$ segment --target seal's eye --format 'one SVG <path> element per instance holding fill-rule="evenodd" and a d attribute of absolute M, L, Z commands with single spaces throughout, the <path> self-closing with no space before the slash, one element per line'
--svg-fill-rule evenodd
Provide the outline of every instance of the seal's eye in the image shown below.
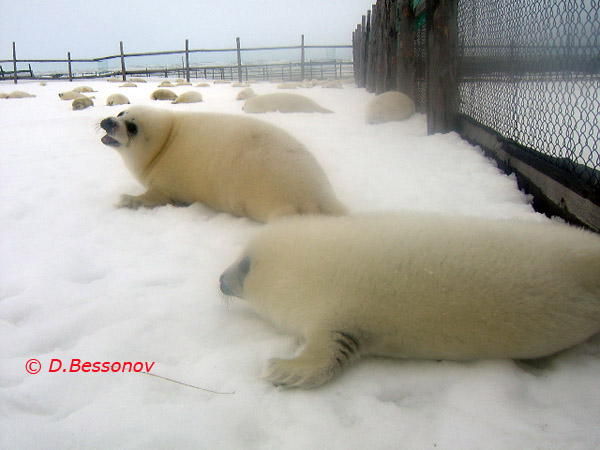
<path fill-rule="evenodd" d="M 120 112 L 117 116 L 118 117 L 122 117 L 125 113 L 125 111 Z"/>
<path fill-rule="evenodd" d="M 127 131 L 130 136 L 134 136 L 137 134 L 138 130 L 138 128 L 136 124 L 129 122 L 127 122 L 126 125 Z"/>
<path fill-rule="evenodd" d="M 250 269 L 250 258 L 246 256 L 240 261 L 238 269 L 241 275 L 247 275 Z"/>

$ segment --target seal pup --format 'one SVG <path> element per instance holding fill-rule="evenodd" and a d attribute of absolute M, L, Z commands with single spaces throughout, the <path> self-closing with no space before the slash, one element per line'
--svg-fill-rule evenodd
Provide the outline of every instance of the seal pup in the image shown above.
<path fill-rule="evenodd" d="M 73 91 L 66 91 L 58 94 L 58 95 L 60 99 L 65 101 L 77 99 L 82 98 L 88 98 L 87 96 L 81 93 Z"/>
<path fill-rule="evenodd" d="M 394 91 L 389 91 L 376 96 L 369 101 L 366 108 L 366 124 L 378 124 L 393 121 L 402 121 L 412 116 L 415 112 L 415 105 L 412 99 L 402 93 Z"/>
<path fill-rule="evenodd" d="M 345 365 L 361 356 L 455 360 L 490 358 L 532 359 L 555 353 L 579 343 L 600 331 L 600 237 L 590 232 L 555 222 L 504 221 L 420 213 L 381 214 L 338 217 L 308 217 L 286 218 L 267 226 L 253 239 L 237 261 L 220 276 L 220 288 L 224 294 L 243 298 L 255 309 L 282 329 L 303 338 L 306 346 L 297 358 L 271 360 L 264 369 L 264 378 L 278 386 L 307 388 L 319 386 L 334 377 Z"/>
<path fill-rule="evenodd" d="M 73 100 L 72 105 L 72 109 L 75 110 L 80 110 L 93 106 L 94 104 L 92 99 L 88 97 L 83 97 L 85 98 L 78 98 Z"/>
<path fill-rule="evenodd" d="M 119 93 L 114 93 L 116 94 L 112 94 L 107 98 L 106 103 L 107 106 L 112 106 L 126 104 L 130 104 L 130 102 L 128 98 L 124 95 Z"/>
<path fill-rule="evenodd" d="M 73 92 L 84 93 L 97 92 L 92 88 L 88 86 L 80 86 L 78 87 L 74 87 L 76 88 L 72 89 Z"/>
<path fill-rule="evenodd" d="M 243 116 L 195 112 L 177 112 L 135 105 L 114 117 L 103 119 L 99 125 L 108 133 L 101 139 L 103 143 L 114 148 L 120 153 L 126 165 L 140 183 L 147 188 L 147 192 L 139 196 L 123 195 L 117 206 L 133 208 L 200 202 L 216 210 L 247 217 L 260 222 L 266 222 L 282 216 L 296 214 L 344 214 L 347 210 L 336 198 L 327 177 L 315 158 L 301 143 L 284 131 L 270 124 Z"/>
<path fill-rule="evenodd" d="M 6 98 L 9 99 L 32 98 L 37 96 L 26 92 L 22 91 L 12 91 L 12 92 L 8 94 Z"/>
<path fill-rule="evenodd" d="M 137 87 L 137 84 L 136 84 L 132 82 L 127 82 L 122 84 L 118 87 L 124 88 L 131 87 Z"/>
<path fill-rule="evenodd" d="M 172 101 L 177 99 L 177 94 L 174 92 L 168 89 L 159 89 L 157 90 L 156 90 L 152 93 L 150 98 L 153 100 L 172 100 Z"/>
<path fill-rule="evenodd" d="M 286 83 L 282 83 L 277 86 L 278 89 L 297 89 L 299 84 L 295 82 L 284 82 Z"/>
<path fill-rule="evenodd" d="M 188 91 L 184 93 L 183 93 L 177 97 L 174 101 L 172 101 L 173 104 L 188 103 L 195 103 L 202 102 L 203 100 L 202 95 L 199 93 L 195 91 Z"/>
<path fill-rule="evenodd" d="M 246 100 L 250 98 L 254 97 L 257 95 L 253 89 L 249 87 L 242 89 L 238 94 L 237 93 L 236 100 Z"/>
<path fill-rule="evenodd" d="M 289 93 L 272 93 L 253 97 L 246 100 L 242 109 L 247 113 L 281 112 L 286 113 L 300 112 L 309 113 L 315 112 L 324 113 L 331 113 L 333 112 L 320 106 L 313 100 L 301 95 Z"/>
<path fill-rule="evenodd" d="M 163 81 L 157 86 L 160 87 L 174 87 L 176 86 L 169 81 Z"/>

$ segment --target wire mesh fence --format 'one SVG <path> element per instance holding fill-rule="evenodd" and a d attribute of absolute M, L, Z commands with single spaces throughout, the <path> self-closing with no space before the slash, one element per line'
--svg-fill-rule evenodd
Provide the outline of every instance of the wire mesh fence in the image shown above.
<path fill-rule="evenodd" d="M 460 69 L 460 111 L 526 148 L 596 189 L 600 188 L 600 29 L 599 2 L 590 0 L 541 1 L 503 0 L 491 2 L 484 0 L 463 0 L 458 3 L 458 40 L 462 51 Z"/>

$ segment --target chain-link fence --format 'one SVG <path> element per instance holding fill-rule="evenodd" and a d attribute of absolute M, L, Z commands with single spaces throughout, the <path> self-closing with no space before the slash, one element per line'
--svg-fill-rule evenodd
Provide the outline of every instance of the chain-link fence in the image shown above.
<path fill-rule="evenodd" d="M 600 29 L 599 2 L 590 0 L 539 1 L 507 0 L 461 0 L 458 5 L 458 39 L 462 52 L 460 68 L 460 111 L 570 173 L 595 189 L 600 188 Z"/>

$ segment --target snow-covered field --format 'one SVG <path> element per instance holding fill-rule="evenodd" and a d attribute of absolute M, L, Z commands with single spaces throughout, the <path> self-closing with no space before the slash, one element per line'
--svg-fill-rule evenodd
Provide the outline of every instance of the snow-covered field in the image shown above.
<path fill-rule="evenodd" d="M 600 447 L 600 340 L 598 336 L 552 359 L 547 368 L 528 368 L 506 360 L 478 361 L 469 363 L 365 359 L 350 367 L 340 378 L 314 391 L 279 390 L 258 378 L 263 364 L 272 356 L 291 357 L 299 350 L 297 342 L 251 312 L 242 301 L 225 302 L 218 290 L 218 277 L 261 225 L 197 205 L 133 211 L 113 207 L 121 193 L 143 193 L 114 150 L 100 143 L 99 121 L 125 108 L 103 106 L 109 93 L 122 92 L 135 103 L 180 110 L 214 111 L 244 114 L 235 98 L 238 89 L 225 84 L 202 88 L 177 87 L 177 93 L 196 88 L 204 95 L 204 103 L 188 105 L 152 102 L 149 98 L 159 79 L 132 89 L 103 81 L 80 83 L 50 82 L 44 88 L 36 82 L 0 83 L 0 93 L 23 89 L 38 97 L 18 100 L 0 100 L 0 218 L 1 228 L 0 329 L 0 449 L 15 449 L 591 449 Z M 418 115 L 405 122 L 368 126 L 363 123 L 363 107 L 372 94 L 347 84 L 343 90 L 315 88 L 299 91 L 335 114 L 265 114 L 259 118 L 280 126 L 304 142 L 324 167 L 339 198 L 354 212 L 413 209 L 523 220 L 548 220 L 532 211 L 528 198 L 517 190 L 515 178 L 505 176 L 480 151 L 454 134 L 426 136 L 425 116 Z M 94 363 L 155 363 L 148 372 L 71 372 L 72 360 Z M 77 112 L 56 94 L 82 84 L 95 87 L 96 106 Z M 257 93 L 276 92 L 276 84 L 254 84 Z M 216 394 L 157 377 L 221 392 Z"/>

